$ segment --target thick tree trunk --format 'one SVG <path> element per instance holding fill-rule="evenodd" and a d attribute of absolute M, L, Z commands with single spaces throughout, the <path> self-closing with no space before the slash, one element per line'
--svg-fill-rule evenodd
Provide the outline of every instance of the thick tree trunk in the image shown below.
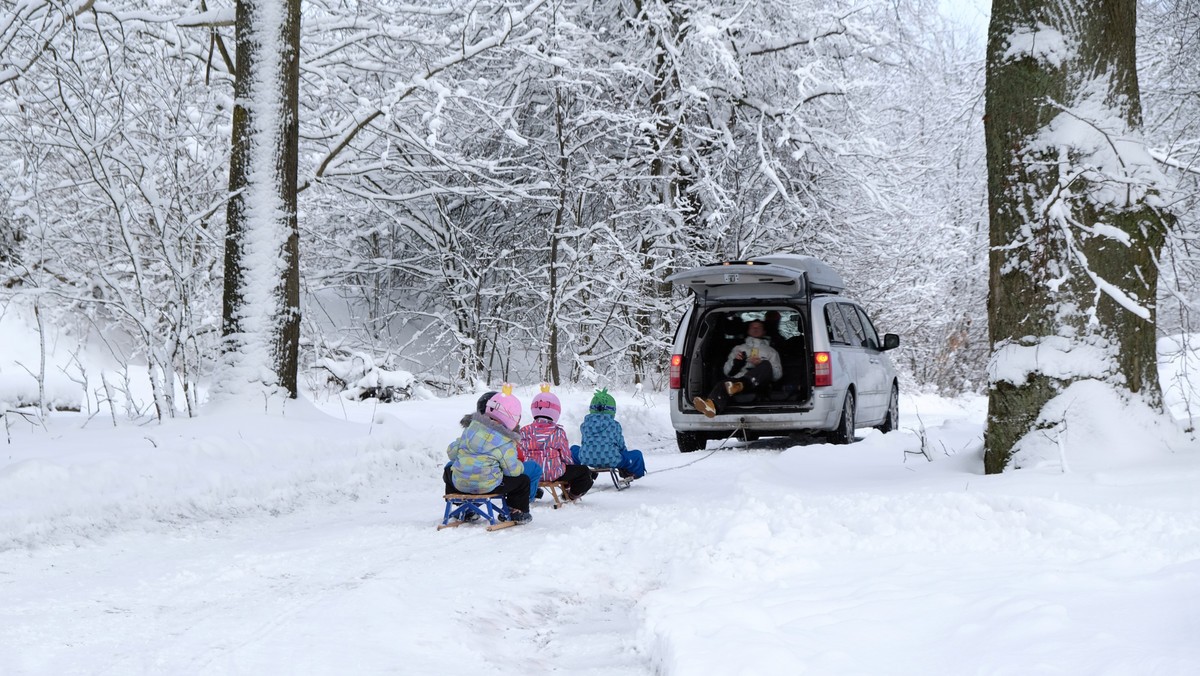
<path fill-rule="evenodd" d="M 300 318 L 299 303 L 299 260 L 296 200 L 298 136 L 298 97 L 300 0 L 239 0 L 236 17 L 236 78 L 230 182 L 231 197 L 227 210 L 223 331 L 227 381 L 218 386 L 226 392 L 237 392 L 248 384 L 281 389 L 293 398 L 297 393 L 297 368 Z"/>
<path fill-rule="evenodd" d="M 1155 299 L 1158 274 L 1156 260 L 1163 241 L 1164 217 L 1157 209 L 1157 173 L 1145 157 L 1138 134 L 1141 118 L 1135 62 L 1135 0 L 1042 0 L 1038 1 L 996 0 L 993 4 L 987 56 L 986 131 L 991 243 L 989 313 L 992 360 L 985 461 L 986 472 L 1000 472 L 1009 465 L 1016 444 L 1037 427 L 1042 407 L 1072 382 L 1092 378 L 1142 396 L 1152 405 L 1161 406 L 1155 351 Z"/>

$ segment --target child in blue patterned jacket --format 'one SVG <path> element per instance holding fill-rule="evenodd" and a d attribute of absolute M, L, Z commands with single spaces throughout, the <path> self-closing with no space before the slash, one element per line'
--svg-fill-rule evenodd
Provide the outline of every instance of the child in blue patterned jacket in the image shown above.
<path fill-rule="evenodd" d="M 512 521 L 518 524 L 528 523 L 532 518 L 529 512 L 530 478 L 523 473 L 523 464 L 518 460 L 516 443 L 520 440 L 515 431 L 521 418 L 521 403 L 511 392 L 511 385 L 506 385 L 502 393 L 494 396 L 487 402 L 485 415 L 472 414 L 470 423 L 458 438 L 446 450 L 451 464 L 445 468 L 443 475 L 446 493 L 464 493 L 476 495 L 491 493 L 499 493 L 505 496 Z"/>
<path fill-rule="evenodd" d="M 627 450 L 621 426 L 615 419 L 616 406 L 614 398 L 604 389 L 596 390 L 589 407 L 589 413 L 581 424 L 581 445 L 571 447 L 572 454 L 576 463 L 600 468 L 618 468 L 623 476 L 642 477 L 646 472 L 643 455 L 640 450 Z"/>

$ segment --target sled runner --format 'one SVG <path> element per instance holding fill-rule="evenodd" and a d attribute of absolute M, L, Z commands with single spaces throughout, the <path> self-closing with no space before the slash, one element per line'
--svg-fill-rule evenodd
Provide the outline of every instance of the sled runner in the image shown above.
<path fill-rule="evenodd" d="M 509 519 L 510 513 L 504 496 L 498 493 L 478 494 L 451 493 L 444 496 L 446 506 L 442 525 L 438 525 L 438 530 L 458 526 L 475 517 L 481 517 L 489 522 L 487 530 L 492 531 L 517 525 Z"/>
<path fill-rule="evenodd" d="M 589 467 L 589 470 L 594 474 L 608 473 L 612 481 L 615 488 L 619 491 L 623 490 L 628 487 L 635 477 L 631 475 L 627 476 L 623 476 L 618 468 Z"/>
<path fill-rule="evenodd" d="M 568 486 L 567 482 L 561 481 L 540 481 L 539 487 L 547 490 L 554 499 L 555 503 L 552 508 L 557 509 L 566 504 L 573 502 L 567 498 L 566 491 Z"/>

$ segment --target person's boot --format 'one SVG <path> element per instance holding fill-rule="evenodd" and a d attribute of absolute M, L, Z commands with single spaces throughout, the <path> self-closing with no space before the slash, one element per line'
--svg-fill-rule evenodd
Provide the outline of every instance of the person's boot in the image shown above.
<path fill-rule="evenodd" d="M 739 381 L 725 381 L 725 386 L 726 392 L 731 396 L 740 393 L 744 388 L 744 384 Z"/>
<path fill-rule="evenodd" d="M 717 413 L 715 405 L 711 399 L 703 399 L 699 397 L 695 397 L 693 401 L 694 407 L 709 418 L 715 417 L 716 413 Z"/>

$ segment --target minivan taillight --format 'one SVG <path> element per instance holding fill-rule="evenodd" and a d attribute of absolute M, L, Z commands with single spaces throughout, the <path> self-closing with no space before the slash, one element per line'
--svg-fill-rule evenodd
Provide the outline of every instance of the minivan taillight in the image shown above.
<path fill-rule="evenodd" d="M 670 360 L 669 377 L 669 385 L 671 389 L 680 389 L 681 385 L 681 375 L 682 355 L 676 354 L 671 356 Z"/>
<path fill-rule="evenodd" d="M 830 354 L 826 352 L 816 352 L 814 355 L 814 386 L 819 387 L 828 386 L 832 386 L 832 372 Z"/>

